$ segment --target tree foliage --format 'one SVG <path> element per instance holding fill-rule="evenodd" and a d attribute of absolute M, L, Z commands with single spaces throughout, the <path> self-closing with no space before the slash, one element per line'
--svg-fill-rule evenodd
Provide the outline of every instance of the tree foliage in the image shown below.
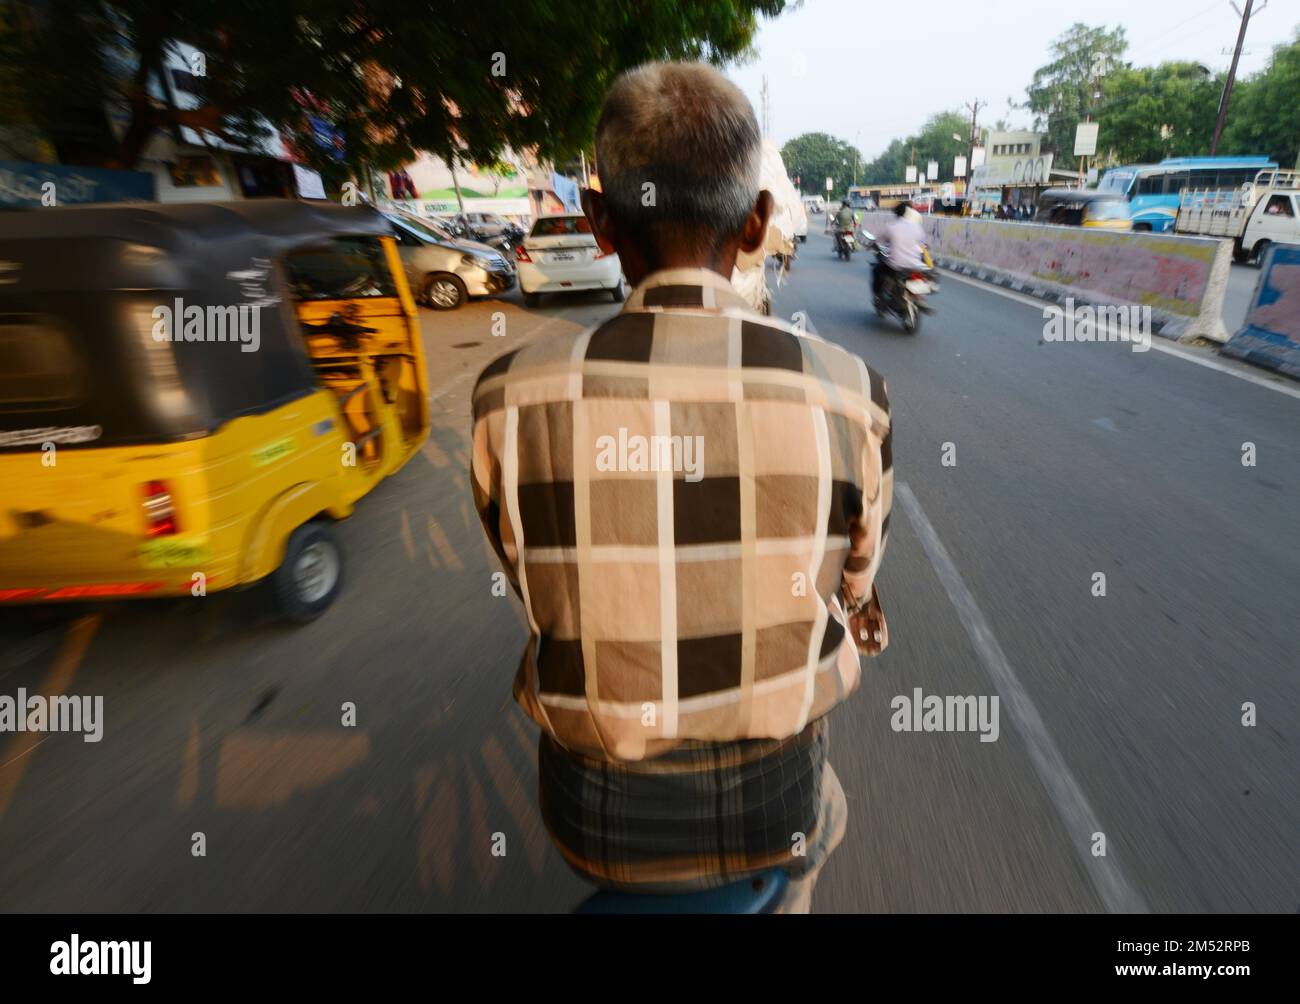
<path fill-rule="evenodd" d="M 252 137 L 272 124 L 321 167 L 330 156 L 311 141 L 305 122 L 308 109 L 341 130 L 349 159 L 385 169 L 407 161 L 417 149 L 489 162 L 507 145 L 562 159 L 589 143 L 603 97 L 617 73 L 647 60 L 667 58 L 724 62 L 748 52 L 760 16 L 779 15 L 787 0 L 605 0 L 594 7 L 588 0 L 424 0 L 112 0 L 56 0 L 52 3 L 11 5 L 21 13 L 0 25 L 0 64 L 11 69 L 1 77 L 0 112 L 17 106 L 54 139 L 62 155 L 88 165 L 133 167 L 153 134 L 185 124 L 234 139 Z M 150 95 L 148 82 L 162 79 L 166 49 L 179 40 L 206 54 L 206 74 L 196 79 L 200 106 L 189 110 Z M 102 127 L 105 104 L 125 110 L 125 127 L 119 134 Z"/>
<path fill-rule="evenodd" d="M 918 177 L 924 177 L 928 162 L 933 160 L 939 163 L 939 178 L 945 181 L 951 179 L 955 156 L 968 154 L 970 127 L 969 119 L 956 110 L 936 113 L 928 119 L 917 134 L 906 138 L 893 140 L 883 153 L 867 165 L 863 175 L 865 184 L 900 184 L 904 182 L 906 167 L 914 162 L 918 168 Z"/>
<path fill-rule="evenodd" d="M 1129 163 L 1156 162 L 1168 156 L 1206 154 L 1211 143 L 1222 79 L 1211 79 L 1197 63 L 1169 62 L 1153 68 L 1121 67 L 1108 76 L 1103 85 L 1102 103 L 1094 112 L 1099 124 L 1098 151 L 1109 161 Z"/>
<path fill-rule="evenodd" d="M 1077 124 L 1085 120 L 1096 105 L 1099 92 L 1110 75 L 1127 66 L 1122 58 L 1127 48 L 1124 28 L 1110 29 L 1075 23 L 1051 44 L 1049 62 L 1035 71 L 1027 92 L 1027 107 L 1034 117 L 1036 127 L 1047 133 L 1043 149 L 1055 151 L 1058 167 L 1073 164 L 1074 137 Z"/>
<path fill-rule="evenodd" d="M 1172 61 L 1153 67 L 1134 67 L 1120 60 L 1125 46 L 1121 28 L 1112 32 L 1076 24 L 1052 45 L 1053 61 L 1038 70 L 1029 89 L 1029 106 L 1049 133 L 1045 147 L 1056 149 L 1059 163 L 1072 161 L 1074 125 L 1090 112 L 1100 125 L 1098 152 L 1104 163 L 1154 162 L 1169 156 L 1209 155 L 1219 101 L 1226 77 L 1194 62 Z M 1266 154 L 1284 166 L 1295 164 L 1300 145 L 1300 33 L 1288 43 L 1276 47 L 1265 70 L 1235 82 L 1218 155 Z M 1091 69 L 1100 69 L 1100 98 L 1089 101 Z"/>
<path fill-rule="evenodd" d="M 824 133 L 806 133 L 787 142 L 781 149 L 781 155 L 788 175 L 792 181 L 797 177 L 802 191 L 811 194 L 825 194 L 825 180 L 828 176 L 834 180 L 833 196 L 841 199 L 852 182 L 855 165 L 860 169 L 862 165 L 861 154 L 848 142 Z"/>
<path fill-rule="evenodd" d="M 1227 121 L 1219 152 L 1266 154 L 1283 166 L 1300 166 L 1300 35 L 1299 28 L 1291 42 L 1275 48 L 1268 64 L 1262 72 L 1236 85 L 1229 105 Z"/>

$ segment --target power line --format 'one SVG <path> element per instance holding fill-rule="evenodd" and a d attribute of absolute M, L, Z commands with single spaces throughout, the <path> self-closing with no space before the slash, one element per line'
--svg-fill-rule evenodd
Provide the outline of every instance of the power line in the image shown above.
<path fill-rule="evenodd" d="M 1166 38 L 1177 30 L 1219 8 L 1219 3 L 1217 1 L 1201 11 L 1163 31 L 1142 41 L 1129 45 L 1129 51 L 1144 50 L 1149 48 L 1156 42 Z"/>

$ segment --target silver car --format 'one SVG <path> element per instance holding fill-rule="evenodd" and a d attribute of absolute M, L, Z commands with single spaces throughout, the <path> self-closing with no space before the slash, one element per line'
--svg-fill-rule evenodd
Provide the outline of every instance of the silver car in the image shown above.
<path fill-rule="evenodd" d="M 403 213 L 384 213 L 392 226 L 409 283 L 416 301 L 438 310 L 454 309 L 462 305 L 468 297 L 493 295 L 511 289 L 516 283 L 515 267 L 495 249 L 485 244 L 455 238 L 432 223 Z"/>

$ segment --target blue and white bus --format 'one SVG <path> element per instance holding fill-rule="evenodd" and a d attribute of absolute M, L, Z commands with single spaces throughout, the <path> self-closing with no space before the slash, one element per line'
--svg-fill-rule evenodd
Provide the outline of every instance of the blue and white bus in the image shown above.
<path fill-rule="evenodd" d="M 1180 195 L 1183 189 L 1238 189 L 1254 181 L 1259 170 L 1278 168 L 1277 163 L 1261 156 L 1244 157 L 1182 157 L 1168 158 L 1155 165 L 1127 165 L 1107 170 L 1098 185 L 1098 190 L 1117 192 L 1127 196 L 1133 229 L 1158 232 L 1171 230 L 1178 214 Z"/>

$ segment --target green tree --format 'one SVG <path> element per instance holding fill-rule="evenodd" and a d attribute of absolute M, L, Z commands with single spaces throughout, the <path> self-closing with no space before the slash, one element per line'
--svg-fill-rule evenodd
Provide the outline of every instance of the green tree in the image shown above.
<path fill-rule="evenodd" d="M 944 181 L 951 180 L 955 157 L 968 155 L 970 120 L 957 111 L 944 111 L 930 117 L 918 133 L 905 139 L 894 139 L 883 153 L 867 165 L 864 175 L 866 184 L 904 184 L 906 167 L 914 162 L 918 168 L 918 178 L 924 178 L 930 160 L 938 161 L 939 167 L 939 180 Z"/>
<path fill-rule="evenodd" d="M 1051 61 L 1037 70 L 1027 90 L 1027 108 L 1035 118 L 1035 127 L 1046 132 L 1045 149 L 1055 150 L 1058 166 L 1072 166 L 1075 128 L 1094 109 L 1100 87 L 1111 73 L 1125 66 L 1122 59 L 1127 47 L 1124 29 L 1120 26 L 1112 30 L 1076 23 L 1054 41 L 1050 49 Z"/>
<path fill-rule="evenodd" d="M 1220 146 L 1220 153 L 1266 154 L 1285 167 L 1295 166 L 1300 152 L 1300 29 L 1290 43 L 1276 46 L 1265 70 L 1235 85 Z"/>
<path fill-rule="evenodd" d="M 806 133 L 787 142 L 781 149 L 782 160 L 792 181 L 797 177 L 802 191 L 811 194 L 825 194 L 825 180 L 828 176 L 834 180 L 833 198 L 842 198 L 853 181 L 855 165 L 861 175 L 863 161 L 860 153 L 850 143 L 824 133 Z"/>
<path fill-rule="evenodd" d="M 618 72 L 642 62 L 658 58 L 701 59 L 722 63 L 747 53 L 760 17 L 780 14 L 787 0 L 606 0 L 594 10 L 587 0 L 517 3 L 498 0 L 191 0 L 179 3 L 133 0 L 69 0 L 40 4 L 15 0 L 26 16 L 0 21 L 0 64 L 11 69 L 1 80 L 12 92 L 0 96 L 0 110 L 17 102 L 58 145 L 64 159 L 89 165 L 133 167 L 155 133 L 186 125 L 239 141 L 276 126 L 319 166 L 330 165 L 330 154 L 313 144 L 306 128 L 306 106 L 341 129 L 349 158 L 381 168 L 397 166 L 421 149 L 464 160 L 491 161 L 508 145 L 561 160 L 589 143 L 604 94 Z M 197 77 L 198 108 L 158 95 L 167 49 L 177 41 L 193 45 L 206 55 L 205 75 Z M 110 132 L 103 119 L 106 105 L 121 110 L 121 128 Z"/>
<path fill-rule="evenodd" d="M 1153 68 L 1120 67 L 1107 77 L 1102 88 L 1102 102 L 1093 112 L 1100 124 L 1098 148 L 1108 161 L 1120 163 L 1155 162 L 1172 155 L 1191 156 L 1208 154 L 1222 81 L 1214 79 L 1199 64 L 1184 62 L 1167 62 Z"/>

